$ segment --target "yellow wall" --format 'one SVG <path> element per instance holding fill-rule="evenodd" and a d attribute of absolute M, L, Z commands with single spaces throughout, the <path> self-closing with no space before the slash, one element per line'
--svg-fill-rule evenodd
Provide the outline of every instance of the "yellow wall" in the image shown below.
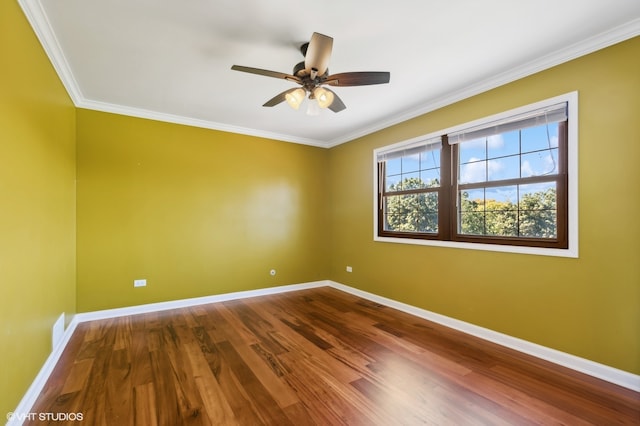
<path fill-rule="evenodd" d="M 0 312 L 0 413 L 4 422 L 4 415 L 15 408 L 42 366 L 51 349 L 51 327 L 61 313 L 75 314 L 75 109 L 16 1 L 1 1 L 0 6 L 0 125 L 0 298 L 2 305 Z"/>
<path fill-rule="evenodd" d="M 85 110 L 78 110 L 78 311 L 88 311 L 320 280 L 328 277 L 328 242 L 327 170 L 329 152 L 325 149 Z M 148 279 L 146 288 L 133 288 L 133 279 Z M 278 270 L 274 278 L 269 273 L 271 268 Z"/>
<path fill-rule="evenodd" d="M 85 110 L 75 110 L 15 1 L 0 3 L 0 147 L 0 298 L 5 302 L 0 313 L 1 340 L 0 367 L 0 414 L 14 409 L 49 353 L 51 324 L 63 312 L 86 311 L 329 279 L 638 374 L 640 368 L 640 237 L 638 184 L 640 149 L 640 41 L 639 37 L 329 150 Z M 580 91 L 580 259 L 571 259 L 382 243 L 372 241 L 372 149 L 574 90 Z M 147 288 L 132 288 L 136 277 L 148 279 Z M 346 264 L 355 268 L 351 275 L 344 271 Z M 268 275 L 271 267 L 279 271 L 275 277 Z"/>
<path fill-rule="evenodd" d="M 333 239 L 331 279 L 374 293 L 631 372 L 640 374 L 640 199 L 638 192 L 640 173 L 640 37 L 589 55 L 332 149 L 330 161 Z M 579 259 L 574 259 L 373 242 L 372 149 L 575 90 L 579 90 Z M 353 265 L 353 273 L 345 273 L 345 265 Z"/>

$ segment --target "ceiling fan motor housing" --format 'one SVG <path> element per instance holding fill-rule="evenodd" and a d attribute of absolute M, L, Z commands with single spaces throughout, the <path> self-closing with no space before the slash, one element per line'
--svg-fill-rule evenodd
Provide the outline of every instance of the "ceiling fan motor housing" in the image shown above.
<path fill-rule="evenodd" d="M 307 50 L 309 45 L 309 42 L 305 42 L 300 46 L 300 50 L 304 58 L 305 57 L 306 57 Z"/>
<path fill-rule="evenodd" d="M 324 83 L 325 77 L 329 75 L 329 71 L 328 68 L 323 76 L 317 75 L 314 78 L 313 74 L 308 74 L 306 68 L 304 61 L 295 65 L 293 69 L 293 75 L 299 77 L 301 80 L 301 84 L 306 91 L 311 92 L 317 87 Z M 311 69 L 314 71 L 316 69 Z"/>
<path fill-rule="evenodd" d="M 305 75 L 307 73 L 303 72 L 306 70 L 305 67 L 305 62 L 303 61 L 296 64 L 293 69 L 293 73 L 291 73 L 295 76 L 301 77 Z"/>

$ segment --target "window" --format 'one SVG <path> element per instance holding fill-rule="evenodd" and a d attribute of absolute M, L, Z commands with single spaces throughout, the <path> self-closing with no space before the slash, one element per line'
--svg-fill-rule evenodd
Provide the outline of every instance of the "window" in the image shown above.
<path fill-rule="evenodd" d="M 376 165 L 375 240 L 405 242 L 568 256 L 577 257 L 577 181 L 576 138 L 577 94 L 573 93 L 422 137 L 376 150 L 374 154 Z"/>
<path fill-rule="evenodd" d="M 439 203 L 442 198 L 441 171 L 441 137 L 425 141 L 420 141 L 418 145 L 387 153 L 383 153 L 379 157 L 380 193 L 383 208 L 379 217 L 381 233 L 391 235 L 398 233 L 417 236 L 421 234 L 437 235 L 440 228 L 439 223 Z"/>

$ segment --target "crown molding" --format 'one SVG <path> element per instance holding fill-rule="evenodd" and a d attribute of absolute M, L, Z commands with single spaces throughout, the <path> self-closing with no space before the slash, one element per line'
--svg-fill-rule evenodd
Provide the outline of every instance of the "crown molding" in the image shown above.
<path fill-rule="evenodd" d="M 44 10 L 39 0 L 17 0 L 33 29 L 45 52 L 53 66 L 72 101 L 77 106 L 84 98 L 82 92 L 64 55 L 62 50 Z"/>
<path fill-rule="evenodd" d="M 159 121 L 232 133 L 239 134 L 280 141 L 326 148 L 326 142 L 319 140 L 297 137 L 297 136 L 265 131 L 263 130 L 231 125 L 222 123 L 165 113 L 144 109 L 91 100 L 83 100 L 76 104 L 76 107 L 86 109 L 117 114 L 134 117 Z"/>
<path fill-rule="evenodd" d="M 316 139 L 302 138 L 294 135 L 270 132 L 258 129 L 230 125 L 222 123 L 147 110 L 128 106 L 112 104 L 85 98 L 58 41 L 39 0 L 17 0 L 21 7 L 75 106 L 82 108 L 197 127 L 319 147 L 330 148 L 356 139 L 490 90 L 626 40 L 640 35 L 640 19 L 636 19 L 619 26 L 517 67 L 488 79 L 482 80 L 444 96 L 428 100 L 417 108 L 410 109 L 378 122 L 374 125 L 365 127 L 328 141 Z"/>

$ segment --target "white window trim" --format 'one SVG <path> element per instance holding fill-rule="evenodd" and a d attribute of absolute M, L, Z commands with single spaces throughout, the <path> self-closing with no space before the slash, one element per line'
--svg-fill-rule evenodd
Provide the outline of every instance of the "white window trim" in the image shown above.
<path fill-rule="evenodd" d="M 524 106 L 428 134 L 379 148 L 373 150 L 373 239 L 377 242 L 397 243 L 452 248 L 490 251 L 561 257 L 578 258 L 578 169 L 578 91 L 569 93 Z M 378 235 L 378 167 L 377 162 L 380 154 L 412 146 L 420 142 L 458 131 L 503 119 L 537 109 L 548 107 L 566 101 L 568 105 L 568 138 L 567 142 L 568 168 L 568 249 L 545 248 L 489 244 L 405 238 L 383 237 Z"/>

